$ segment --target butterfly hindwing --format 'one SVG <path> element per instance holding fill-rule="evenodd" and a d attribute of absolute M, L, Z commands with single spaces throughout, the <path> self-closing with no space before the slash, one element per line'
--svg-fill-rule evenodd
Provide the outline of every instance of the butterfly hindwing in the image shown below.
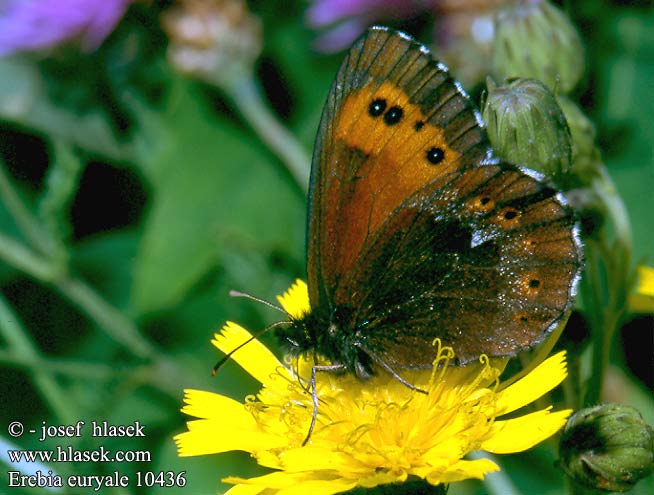
<path fill-rule="evenodd" d="M 466 363 L 484 353 L 491 356 L 513 355 L 541 341 L 570 307 L 575 279 L 579 268 L 579 253 L 570 210 L 557 199 L 554 190 L 506 163 L 467 170 L 446 180 L 432 183 L 407 200 L 388 220 L 360 256 L 346 283 L 351 294 L 352 315 L 350 324 L 359 328 L 357 339 L 394 369 L 431 366 L 434 357 L 431 342 L 436 338 L 454 348 L 459 362 Z"/>

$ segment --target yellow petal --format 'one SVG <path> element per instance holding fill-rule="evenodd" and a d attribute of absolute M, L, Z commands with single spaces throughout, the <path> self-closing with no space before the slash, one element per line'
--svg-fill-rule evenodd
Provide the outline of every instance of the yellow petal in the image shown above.
<path fill-rule="evenodd" d="M 290 475 L 282 471 L 275 472 L 260 476 L 251 478 L 243 478 L 230 476 L 221 480 L 225 483 L 243 484 L 255 486 L 260 486 L 277 490 L 294 484 L 302 480 L 302 476 L 296 475 Z"/>
<path fill-rule="evenodd" d="M 278 301 L 286 312 L 292 317 L 298 319 L 310 312 L 310 306 L 308 290 L 308 286 L 303 280 L 297 279 L 293 285 L 282 295 L 277 297 Z"/>
<path fill-rule="evenodd" d="M 181 411 L 185 413 L 202 419 L 187 422 L 188 431 L 173 437 L 177 444 L 180 456 L 188 456 L 239 450 L 251 452 L 256 449 L 280 447 L 286 445 L 287 441 L 282 437 L 261 431 L 251 414 L 246 410 L 245 406 L 227 397 L 209 392 L 194 390 L 185 390 L 185 399 L 186 405 Z"/>
<path fill-rule="evenodd" d="M 279 490 L 277 495 L 303 495 L 307 494 L 316 495 L 331 495 L 348 491 L 357 486 L 356 482 L 339 479 L 337 480 L 322 481 L 320 480 L 308 480 Z"/>
<path fill-rule="evenodd" d="M 239 484 L 229 489 L 224 495 L 257 495 L 267 489 L 266 487 L 260 486 Z"/>
<path fill-rule="evenodd" d="M 226 483 L 235 483 L 259 486 L 275 490 L 278 495 L 290 495 L 310 493 L 310 494 L 329 495 L 349 490 L 358 484 L 356 481 L 343 479 L 334 472 L 317 471 L 300 473 L 288 473 L 281 471 L 253 478 L 243 479 L 245 478 L 229 477 L 221 480 Z"/>
<path fill-rule="evenodd" d="M 330 449 L 307 445 L 301 448 L 296 448 L 287 450 L 279 456 L 281 462 L 287 472 L 298 472 L 314 470 L 346 470 L 351 469 L 352 458 L 346 454 Z"/>
<path fill-rule="evenodd" d="M 283 366 L 272 352 L 259 341 L 257 339 L 249 340 L 253 337 L 249 332 L 239 325 L 232 322 L 227 322 L 220 333 L 215 334 L 212 344 L 214 345 L 224 353 L 227 354 L 240 345 L 247 343 L 232 355 L 232 359 L 237 362 L 240 366 L 254 378 L 263 383 L 267 381 L 271 373 L 274 373 L 278 367 Z"/>
<path fill-rule="evenodd" d="M 240 428 L 219 419 L 205 419 L 187 422 L 188 431 L 173 437 L 178 447 L 178 455 L 182 457 L 226 452 L 237 450 L 249 452 L 255 452 L 261 449 L 269 449 L 285 447 L 288 443 L 286 438 L 254 429 Z"/>
<path fill-rule="evenodd" d="M 445 473 L 439 473 L 434 476 L 430 475 L 427 476 L 427 481 L 433 484 L 446 483 L 454 482 L 472 478 L 483 479 L 485 475 L 491 472 L 499 471 L 499 467 L 492 461 L 486 458 L 474 460 L 459 460 L 449 467 Z"/>
<path fill-rule="evenodd" d="M 435 445 L 425 452 L 422 457 L 430 465 L 434 467 L 447 467 L 442 463 L 449 463 L 453 456 L 462 456 L 466 439 L 454 437 L 449 437 L 435 443 Z"/>
<path fill-rule="evenodd" d="M 554 388 L 562 382 L 567 375 L 565 356 L 565 351 L 562 351 L 546 360 L 538 366 L 530 373 L 511 385 L 497 393 L 496 414 L 499 416 L 516 410 L 525 405 L 529 404 Z"/>
<path fill-rule="evenodd" d="M 187 404 L 180 410 L 185 414 L 198 418 L 206 419 L 219 417 L 224 421 L 235 425 L 238 427 L 255 427 L 256 423 L 243 404 L 225 396 L 210 392 L 190 389 L 185 390 L 184 402 Z"/>
<path fill-rule="evenodd" d="M 637 277 L 635 291 L 629 296 L 629 311 L 637 313 L 654 313 L 654 268 L 646 266 L 637 266 Z"/>
<path fill-rule="evenodd" d="M 654 267 L 650 267 L 641 265 L 637 267 L 637 283 L 636 292 L 642 295 L 654 297 Z"/>
<path fill-rule="evenodd" d="M 481 448 L 486 451 L 498 454 L 504 454 L 524 451 L 555 434 L 565 423 L 572 410 L 564 410 L 552 413 L 549 408 L 506 421 L 496 421 L 493 425 L 488 439 L 482 443 Z"/>

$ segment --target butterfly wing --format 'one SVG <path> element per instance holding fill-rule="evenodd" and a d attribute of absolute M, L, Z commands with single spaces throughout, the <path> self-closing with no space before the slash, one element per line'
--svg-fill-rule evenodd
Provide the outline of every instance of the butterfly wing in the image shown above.
<path fill-rule="evenodd" d="M 483 354 L 509 356 L 540 341 L 569 308 L 575 279 L 578 275 L 580 256 L 572 214 L 552 189 L 533 176 L 493 158 L 479 118 L 470 101 L 444 67 L 433 60 L 426 49 L 403 34 L 382 28 L 373 28 L 351 48 L 332 87 L 321 124 L 315 152 L 310 201 L 308 252 L 309 288 L 312 308 L 348 314 L 347 325 L 355 329 L 358 343 L 394 368 L 429 367 L 434 357 L 428 345 L 437 337 L 454 348 L 462 364 Z"/>
<path fill-rule="evenodd" d="M 491 356 L 506 356 L 531 347 L 542 340 L 570 308 L 580 264 L 579 246 L 571 213 L 551 188 L 520 170 L 505 163 L 466 170 L 455 176 L 432 182 L 406 200 L 377 232 L 360 255 L 355 270 L 350 273 L 347 284 L 356 296 L 351 324 L 359 327 L 360 342 L 394 369 L 430 366 L 434 356 L 428 345 L 437 337 L 446 345 L 453 346 L 459 363 L 466 363 L 484 354 Z"/>
<path fill-rule="evenodd" d="M 374 26 L 350 49 L 331 88 L 323 114 L 314 151 L 308 215 L 308 282 L 312 307 L 332 307 L 349 299 L 351 290 L 341 284 L 371 236 L 405 199 L 431 180 L 479 164 L 489 157 L 488 143 L 478 124 L 478 118 L 470 102 L 444 66 L 434 61 L 423 47 L 401 33 Z M 426 153 L 433 148 L 440 149 L 445 155 L 438 167 L 414 163 L 425 162 Z M 400 109 L 401 115 L 396 123 L 393 117 L 393 109 Z M 371 112 L 371 106 L 375 101 L 382 110 Z"/>

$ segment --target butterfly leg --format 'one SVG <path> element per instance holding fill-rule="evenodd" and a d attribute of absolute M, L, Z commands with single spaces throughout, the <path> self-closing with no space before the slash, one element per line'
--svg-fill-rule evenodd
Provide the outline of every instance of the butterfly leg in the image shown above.
<path fill-rule="evenodd" d="M 360 349 L 371 358 L 374 362 L 380 366 L 389 373 L 398 381 L 405 386 L 414 391 L 426 394 L 429 392 L 416 386 L 412 384 L 407 381 L 396 372 L 381 358 L 366 346 L 361 343 L 357 342 L 353 344 L 353 345 Z"/>
<path fill-rule="evenodd" d="M 318 371 L 323 371 L 332 372 L 344 370 L 346 367 L 341 364 L 335 364 L 333 365 L 315 365 L 312 367 L 310 385 L 312 397 L 313 407 L 312 417 L 309 430 L 306 437 L 302 443 L 302 446 L 306 445 L 314 429 L 317 417 L 319 400 L 316 388 L 316 375 Z"/>

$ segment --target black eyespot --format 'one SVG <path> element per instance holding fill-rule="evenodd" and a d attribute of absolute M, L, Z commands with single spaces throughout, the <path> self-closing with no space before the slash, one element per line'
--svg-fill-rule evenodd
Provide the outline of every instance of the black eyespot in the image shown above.
<path fill-rule="evenodd" d="M 524 315 L 520 315 L 519 318 L 520 321 L 522 322 L 526 322 L 528 321 L 528 317 Z"/>
<path fill-rule="evenodd" d="M 422 121 L 416 121 L 414 125 L 414 127 L 415 131 L 419 131 L 424 127 L 425 123 Z"/>
<path fill-rule="evenodd" d="M 510 220 L 516 217 L 517 217 L 518 213 L 514 210 L 509 210 L 504 213 L 504 219 L 506 220 Z"/>
<path fill-rule="evenodd" d="M 386 108 L 387 104 L 385 99 L 378 98 L 374 100 L 370 103 L 368 111 L 370 116 L 375 117 L 381 116 Z"/>
<path fill-rule="evenodd" d="M 481 205 L 485 205 L 489 203 L 492 200 L 488 197 L 482 197 L 480 200 Z"/>
<path fill-rule="evenodd" d="M 538 288 L 540 285 L 540 280 L 536 279 L 532 279 L 531 281 L 530 279 L 529 286 L 531 288 Z"/>
<path fill-rule="evenodd" d="M 403 116 L 403 112 L 402 108 L 397 106 L 392 106 L 384 115 L 384 121 L 388 126 L 396 124 L 401 120 Z"/>
<path fill-rule="evenodd" d="M 426 152 L 426 156 L 428 161 L 433 164 L 438 164 L 444 159 L 445 155 L 444 151 L 440 148 L 436 147 L 433 147 Z"/>

